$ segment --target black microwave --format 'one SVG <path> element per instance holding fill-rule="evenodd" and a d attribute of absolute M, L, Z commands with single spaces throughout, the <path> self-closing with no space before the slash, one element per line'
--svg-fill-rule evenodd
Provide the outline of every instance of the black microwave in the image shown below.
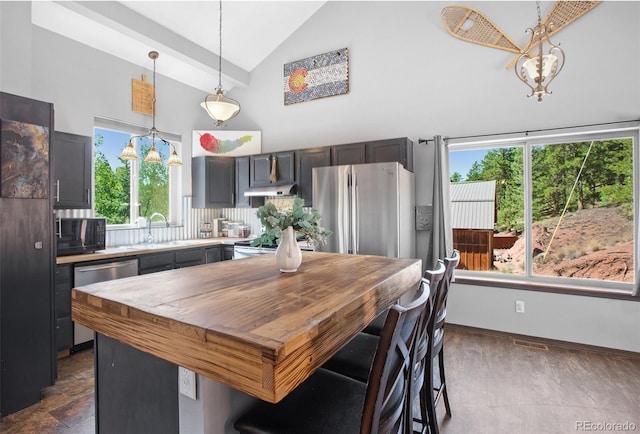
<path fill-rule="evenodd" d="M 57 220 L 56 237 L 57 255 L 59 256 L 89 253 L 105 249 L 106 235 L 106 218 L 61 218 Z"/>

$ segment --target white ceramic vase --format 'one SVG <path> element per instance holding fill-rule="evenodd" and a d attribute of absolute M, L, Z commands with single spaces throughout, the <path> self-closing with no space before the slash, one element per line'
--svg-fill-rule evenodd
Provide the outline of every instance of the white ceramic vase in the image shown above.
<path fill-rule="evenodd" d="M 280 269 L 281 272 L 296 272 L 301 263 L 302 259 L 302 254 L 296 240 L 295 233 L 291 225 L 282 231 L 282 238 L 280 244 L 279 244 L 275 254 L 276 258 L 276 263 Z"/>

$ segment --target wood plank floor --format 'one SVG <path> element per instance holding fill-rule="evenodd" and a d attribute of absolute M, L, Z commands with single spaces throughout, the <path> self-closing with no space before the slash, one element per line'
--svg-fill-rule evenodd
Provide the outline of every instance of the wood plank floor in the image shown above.
<path fill-rule="evenodd" d="M 453 418 L 445 418 L 443 402 L 438 407 L 441 434 L 522 434 L 594 432 L 625 432 L 624 425 L 617 426 L 613 424 L 627 424 L 626 432 L 640 432 L 640 355 L 623 355 L 545 345 L 534 340 L 482 333 L 465 328 L 449 327 L 446 332 L 445 357 Z M 59 377 L 56 385 L 45 390 L 43 399 L 40 403 L 5 418 L 0 423 L 0 433 L 23 434 L 63 433 L 68 434 L 94 434 L 93 365 L 93 351 L 87 350 L 59 361 Z"/>

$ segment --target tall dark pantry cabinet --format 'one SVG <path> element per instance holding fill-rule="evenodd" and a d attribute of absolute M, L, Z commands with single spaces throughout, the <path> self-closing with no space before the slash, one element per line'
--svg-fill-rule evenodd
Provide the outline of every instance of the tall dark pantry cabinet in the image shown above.
<path fill-rule="evenodd" d="M 49 149 L 53 135 L 53 104 L 0 92 L 0 281 L 0 418 L 40 401 L 42 389 L 53 384 L 55 353 L 53 349 L 52 305 L 53 259 L 53 221 L 49 167 Z"/>

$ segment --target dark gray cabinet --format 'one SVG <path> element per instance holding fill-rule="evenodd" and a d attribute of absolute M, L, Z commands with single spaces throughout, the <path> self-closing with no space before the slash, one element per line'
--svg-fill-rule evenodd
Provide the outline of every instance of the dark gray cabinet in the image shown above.
<path fill-rule="evenodd" d="M 206 263 L 210 263 L 215 262 L 224 261 L 233 259 L 233 246 L 229 245 L 220 245 L 207 248 L 205 253 L 206 257 Z"/>
<path fill-rule="evenodd" d="M 212 246 L 214 247 L 209 247 L 205 249 L 205 260 L 207 264 L 209 263 L 218 262 L 222 260 L 222 256 L 223 250 L 222 246 Z"/>
<path fill-rule="evenodd" d="M 366 160 L 366 143 L 355 143 L 351 144 L 331 146 L 331 165 L 335 166 L 338 165 L 365 164 Z"/>
<path fill-rule="evenodd" d="M 294 151 L 278 152 L 278 153 L 254 155 L 250 156 L 250 187 L 262 187 L 272 185 L 291 184 L 295 182 L 295 155 Z M 275 163 L 275 168 L 276 180 L 272 183 L 270 176 Z"/>
<path fill-rule="evenodd" d="M 407 170 L 413 171 L 413 142 L 405 137 L 403 138 L 398 138 L 331 146 L 331 165 L 365 164 L 369 163 L 398 162 L 404 166 Z"/>
<path fill-rule="evenodd" d="M 233 258 L 233 253 L 234 249 L 233 246 L 229 246 L 225 245 L 224 247 L 223 245 L 222 260 L 232 260 Z"/>
<path fill-rule="evenodd" d="M 251 202 L 249 197 L 244 196 L 244 192 L 249 188 L 249 157 L 235 157 L 235 199 L 236 197 L 235 206 L 238 207 L 250 207 Z"/>
<path fill-rule="evenodd" d="M 195 208 L 226 208 L 235 206 L 235 159 L 231 157 L 197 157 L 192 159 L 192 206 Z"/>
<path fill-rule="evenodd" d="M 240 208 L 244 208 L 251 207 L 255 208 L 264 205 L 264 198 L 252 196 L 250 197 L 244 195 L 245 191 L 250 187 L 250 160 L 249 156 L 245 156 L 241 157 L 235 157 L 235 207 Z"/>
<path fill-rule="evenodd" d="M 92 154 L 93 150 L 91 137 L 55 131 L 54 138 L 51 148 L 54 196 L 53 208 L 58 209 L 91 209 L 91 196 Z"/>
<path fill-rule="evenodd" d="M 173 251 L 169 252 L 164 252 L 152 253 L 139 256 L 138 269 L 138 274 L 140 275 L 169 270 L 174 269 L 175 265 L 175 256 Z"/>
<path fill-rule="evenodd" d="M 397 139 L 380 140 L 367 143 L 366 150 L 366 163 L 400 162 L 408 171 L 413 171 L 413 142 L 407 138 L 395 138 Z"/>
<path fill-rule="evenodd" d="M 71 318 L 71 301 L 72 279 L 72 267 L 70 264 L 56 265 L 55 278 L 55 348 L 56 352 L 63 351 L 69 349 L 73 346 L 73 324 Z"/>
<path fill-rule="evenodd" d="M 5 154 L 4 143 L 18 143 L 16 156 L 34 140 L 46 147 L 47 152 L 28 152 L 31 158 L 27 166 L 21 165 L 18 170 L 34 170 L 42 176 L 33 185 L 46 185 L 46 192 L 32 197 L 9 197 L 6 193 L 0 199 L 0 412 L 1 418 L 40 401 L 42 390 L 54 383 L 55 373 L 54 326 L 54 257 L 53 236 L 54 220 L 52 212 L 49 149 L 53 139 L 53 104 L 0 92 L 0 117 L 3 129 L 2 133 L 3 149 L 2 171 L 8 171 L 12 163 L 21 164 L 18 158 L 11 157 L 12 151 Z M 37 135 L 34 125 L 39 127 L 44 137 Z M 3 172 L 3 176 L 8 183 L 8 173 Z"/>
<path fill-rule="evenodd" d="M 184 268 L 192 266 L 200 265 L 205 263 L 205 252 L 203 248 L 198 248 L 194 249 L 176 250 L 175 253 L 175 268 Z"/>
<path fill-rule="evenodd" d="M 222 260 L 223 256 L 222 246 L 214 246 L 210 247 L 203 247 L 161 252 L 138 255 L 139 275 L 169 270 L 205 264 Z"/>
<path fill-rule="evenodd" d="M 331 155 L 330 148 L 326 147 L 322 148 L 316 148 L 297 151 L 295 156 L 296 164 L 296 176 L 297 192 L 298 196 L 303 198 L 304 202 L 304 206 L 312 206 L 312 169 L 316 167 L 323 167 L 331 165 Z"/>

